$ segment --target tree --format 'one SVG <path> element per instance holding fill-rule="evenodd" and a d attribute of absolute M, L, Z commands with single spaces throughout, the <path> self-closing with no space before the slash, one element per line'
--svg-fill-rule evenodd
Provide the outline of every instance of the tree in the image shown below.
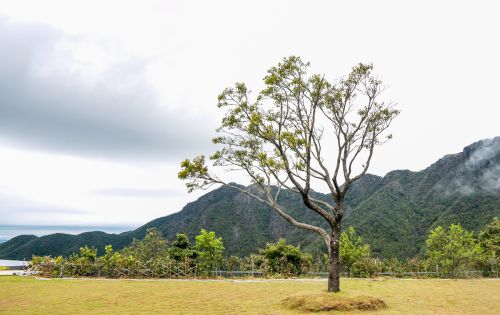
<path fill-rule="evenodd" d="M 500 220 L 496 217 L 494 217 L 491 223 L 485 226 L 479 234 L 478 241 L 485 254 L 484 257 L 485 258 L 482 264 L 482 269 L 485 274 L 490 275 L 496 275 L 497 273 L 500 256 Z"/>
<path fill-rule="evenodd" d="M 426 255 L 431 263 L 436 265 L 439 272 L 452 276 L 457 276 L 458 272 L 463 271 L 473 266 L 482 257 L 483 253 L 479 245 L 474 238 L 473 233 L 463 229 L 460 224 L 452 224 L 447 231 L 441 225 L 430 231 L 426 244 Z"/>
<path fill-rule="evenodd" d="M 368 244 L 364 244 L 361 236 L 357 235 L 354 228 L 350 226 L 349 230 L 349 234 L 345 231 L 342 232 L 340 238 L 340 250 L 339 254 L 340 258 L 340 265 L 344 267 L 347 272 L 349 277 L 351 276 L 352 268 L 355 263 L 370 256 L 370 247 Z"/>
<path fill-rule="evenodd" d="M 192 259 L 196 258 L 196 251 L 192 247 L 190 243 L 188 235 L 183 233 L 176 234 L 176 239 L 172 243 L 169 251 L 171 258 L 177 261 L 184 261 L 187 259 Z"/>
<path fill-rule="evenodd" d="M 141 240 L 135 239 L 129 247 L 124 248 L 123 253 L 124 255 L 133 257 L 135 263 L 139 264 L 140 267 L 145 269 L 150 270 L 152 277 L 162 272 L 163 265 L 169 260 L 168 246 L 167 242 L 156 228 L 149 228 L 146 232 L 145 237 Z"/>
<path fill-rule="evenodd" d="M 488 225 L 487 224 L 479 234 L 478 238 L 481 246 L 488 252 L 492 255 L 496 257 L 500 257 L 500 219 L 494 217 L 492 221 Z"/>
<path fill-rule="evenodd" d="M 255 189 L 247 189 L 228 183 L 209 170 L 204 155 L 182 162 L 179 178 L 185 180 L 189 192 L 195 189 L 206 189 L 215 184 L 228 185 L 245 193 L 266 204 L 294 226 L 319 234 L 325 241 L 329 255 L 328 291 L 339 291 L 339 240 L 344 209 L 344 200 L 349 187 L 367 172 L 376 146 L 392 138 L 383 134 L 399 111 L 377 100 L 384 89 L 380 80 L 372 74 L 372 65 L 359 64 L 354 67 L 348 76 L 331 83 L 322 75 L 307 76 L 309 65 L 293 55 L 285 59 L 275 67 L 270 68 L 264 79 L 265 88 L 254 99 L 244 83 L 236 83 L 234 87 L 225 89 L 218 97 L 218 107 L 226 110 L 221 125 L 217 130 L 221 135 L 212 140 L 219 148 L 210 158 L 214 166 L 243 171 L 255 185 Z M 280 203 L 279 195 L 283 188 L 298 193 L 307 208 L 324 219 L 328 229 L 302 222 L 291 216 Z M 329 201 L 314 199 L 312 192 L 313 185 L 327 189 L 331 197 Z"/>
<path fill-rule="evenodd" d="M 223 242 L 221 237 L 217 238 L 214 231 L 207 232 L 206 230 L 202 229 L 200 235 L 195 237 L 196 243 L 195 247 L 198 252 L 200 263 L 200 268 L 210 275 L 214 267 L 216 267 L 222 262 L 223 256 L 224 247 Z"/>

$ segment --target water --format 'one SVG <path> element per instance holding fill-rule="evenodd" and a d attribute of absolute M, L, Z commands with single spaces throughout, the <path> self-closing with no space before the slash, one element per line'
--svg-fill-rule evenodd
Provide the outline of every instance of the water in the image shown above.
<path fill-rule="evenodd" d="M 21 225 L 0 225 L 0 243 L 4 242 L 16 236 L 21 235 L 32 235 L 41 236 L 55 233 L 78 234 L 85 232 L 94 231 L 102 231 L 108 233 L 113 233 L 117 234 L 123 232 L 132 230 L 136 228 L 136 226 L 52 226 L 30 225 L 23 226 Z"/>
<path fill-rule="evenodd" d="M 1 260 L 0 258 L 0 266 L 11 267 L 15 266 L 16 267 L 23 266 L 27 265 L 28 262 L 24 261 L 10 260 Z"/>

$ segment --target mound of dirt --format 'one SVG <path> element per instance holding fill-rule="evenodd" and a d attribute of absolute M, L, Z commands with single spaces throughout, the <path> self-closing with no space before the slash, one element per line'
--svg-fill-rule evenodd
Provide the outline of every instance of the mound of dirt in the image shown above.
<path fill-rule="evenodd" d="M 368 296 L 358 296 L 356 297 L 346 296 L 341 293 L 331 293 L 323 292 L 321 293 L 317 293 L 294 295 L 282 300 L 282 304 L 291 309 L 293 309 L 310 312 L 329 311 L 369 310 L 375 310 L 385 308 L 386 306 L 385 302 L 380 299 Z"/>

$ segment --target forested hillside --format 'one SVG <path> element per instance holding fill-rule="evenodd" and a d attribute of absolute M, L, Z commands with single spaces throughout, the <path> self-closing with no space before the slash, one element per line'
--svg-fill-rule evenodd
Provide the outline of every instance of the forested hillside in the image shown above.
<path fill-rule="evenodd" d="M 500 136 L 468 145 L 462 152 L 445 156 L 424 170 L 417 172 L 406 170 L 392 171 L 382 178 L 374 175 L 366 175 L 354 184 L 348 194 L 346 202 L 347 206 L 343 227 L 353 226 L 370 244 L 375 255 L 386 257 L 394 256 L 402 258 L 420 254 L 429 230 L 438 225 L 448 226 L 452 223 L 459 223 L 468 229 L 479 230 L 495 216 L 500 216 Z M 32 254 L 43 255 L 67 255 L 84 245 L 95 246 L 102 254 L 104 245 L 111 244 L 117 249 L 127 245 L 135 238 L 142 238 L 147 228 L 156 227 L 169 239 L 173 239 L 176 233 L 187 233 L 192 237 L 200 232 L 201 228 L 214 231 L 224 239 L 226 254 L 246 255 L 264 246 L 266 242 L 276 241 L 280 238 L 285 238 L 291 243 L 313 253 L 324 250 L 322 242 L 315 234 L 293 227 L 269 208 L 248 196 L 229 187 L 221 187 L 186 205 L 180 212 L 156 219 L 135 230 L 117 235 L 100 232 L 89 232 L 78 235 L 56 234 L 41 237 L 29 236 L 20 236 L 0 244 L 0 258 L 9 259 L 29 258 Z M 304 208 L 298 195 L 290 191 L 285 191 L 280 198 L 281 203 L 299 220 L 319 224 L 324 222 L 312 212 Z M 318 192 L 317 197 L 328 201 L 328 196 Z"/>

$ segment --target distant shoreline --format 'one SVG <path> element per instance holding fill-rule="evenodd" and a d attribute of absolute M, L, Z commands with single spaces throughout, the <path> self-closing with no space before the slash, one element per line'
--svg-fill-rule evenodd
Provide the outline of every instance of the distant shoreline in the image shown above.
<path fill-rule="evenodd" d="M 100 231 L 108 233 L 117 234 L 133 230 L 139 226 L 139 224 L 135 226 L 128 225 L 104 226 L 77 226 L 63 225 L 59 226 L 39 225 L 0 225 L 0 243 L 3 243 L 19 235 L 31 235 L 42 236 L 56 233 L 60 233 L 76 235 L 86 232 L 96 231 Z"/>
<path fill-rule="evenodd" d="M 26 261 L 16 260 L 0 259 L 0 266 L 5 267 L 19 267 L 26 266 L 28 263 L 28 261 Z"/>

